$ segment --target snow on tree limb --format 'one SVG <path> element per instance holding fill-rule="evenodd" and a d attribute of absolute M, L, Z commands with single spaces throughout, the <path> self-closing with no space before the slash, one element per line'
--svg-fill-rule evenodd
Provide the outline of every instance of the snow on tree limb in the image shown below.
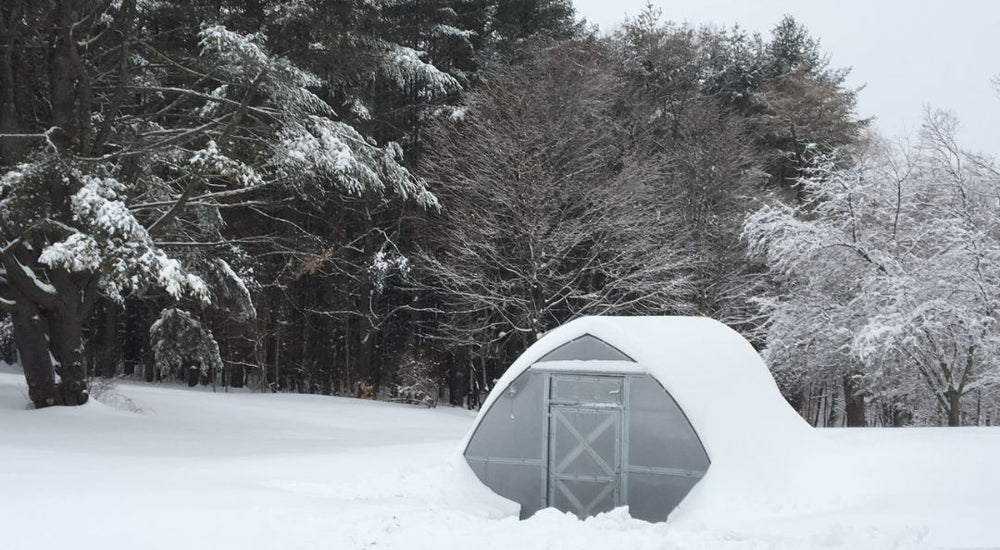
<path fill-rule="evenodd" d="M 402 87 L 412 80 L 420 84 L 420 93 L 430 98 L 455 92 L 461 89 L 459 82 L 452 76 L 440 70 L 432 64 L 424 62 L 421 58 L 422 52 L 406 47 L 392 44 L 386 54 L 386 63 L 382 65 L 381 71 L 386 78 Z"/>
<path fill-rule="evenodd" d="M 747 218 L 744 233 L 753 252 L 761 256 L 784 283 L 785 295 L 762 304 L 769 318 L 767 353 L 777 371 L 805 369 L 796 374 L 806 380 L 819 374 L 806 365 L 821 363 L 859 369 L 872 393 L 894 386 L 916 395 L 928 388 L 951 423 L 959 422 L 962 394 L 998 381 L 1000 349 L 997 336 L 1000 319 L 1000 226 L 995 214 L 996 172 L 972 160 L 954 141 L 954 126 L 944 116 L 929 117 L 919 145 L 912 149 L 897 149 L 877 142 L 836 163 L 827 163 L 800 181 L 809 202 L 796 208 L 767 206 Z M 911 373 L 906 386 L 900 372 Z"/>
<path fill-rule="evenodd" d="M 270 55 L 263 46 L 264 37 L 258 33 L 245 35 L 229 30 L 223 25 L 206 26 L 200 33 L 201 56 L 211 59 L 219 77 L 244 86 L 261 79 L 261 87 L 272 106 L 294 115 L 309 114 L 332 114 L 332 110 L 328 104 L 311 92 L 308 88 L 318 86 L 322 83 L 316 76 L 297 67 L 286 58 Z"/>
<path fill-rule="evenodd" d="M 99 274 L 102 288 L 114 299 L 121 300 L 123 292 L 137 289 L 146 284 L 154 284 L 163 288 L 174 297 L 190 296 L 203 301 L 208 301 L 207 287 L 201 278 L 185 270 L 177 260 L 170 258 L 156 246 L 148 232 L 136 219 L 120 197 L 124 186 L 114 178 L 85 175 L 80 177 L 82 185 L 71 200 L 75 231 L 62 240 L 51 244 L 42 251 L 39 261 L 50 267 L 61 267 L 73 272 L 91 272 Z"/>
<path fill-rule="evenodd" d="M 256 170 L 244 163 L 223 154 L 214 140 L 209 140 L 207 145 L 193 154 L 189 161 L 192 170 L 201 175 L 208 175 L 223 178 L 236 183 L 243 187 L 250 187 L 264 184 L 264 179 Z"/>
<path fill-rule="evenodd" d="M 437 201 L 427 189 L 424 183 L 399 164 L 402 155 L 398 145 L 390 144 L 383 148 L 375 146 L 349 125 L 318 116 L 310 116 L 304 122 L 286 125 L 271 162 L 276 169 L 302 190 L 326 193 L 327 182 L 331 182 L 345 192 L 357 195 L 370 191 L 382 192 L 388 188 L 405 199 L 414 199 L 424 207 L 437 207 Z"/>

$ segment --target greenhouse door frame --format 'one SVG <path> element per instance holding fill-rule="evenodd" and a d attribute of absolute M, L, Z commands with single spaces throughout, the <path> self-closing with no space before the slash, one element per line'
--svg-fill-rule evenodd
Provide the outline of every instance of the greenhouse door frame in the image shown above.
<path fill-rule="evenodd" d="M 583 518 L 624 505 L 627 501 L 627 469 L 624 465 L 628 464 L 628 412 L 629 376 L 617 373 L 567 372 L 550 372 L 546 374 L 544 395 L 546 420 L 543 426 L 543 459 L 545 478 L 542 507 L 552 507 L 573 513 Z M 582 455 L 590 455 L 592 465 L 599 467 L 599 472 L 579 473 L 572 470 L 573 462 Z M 595 495 L 579 496 L 571 486 L 585 487 L 589 484 L 605 484 Z M 613 443 L 595 448 L 595 442 L 606 437 L 609 430 L 613 432 Z M 560 449 L 558 444 L 569 437 L 571 447 Z M 584 427 L 578 422 L 587 418 L 590 426 Z"/>

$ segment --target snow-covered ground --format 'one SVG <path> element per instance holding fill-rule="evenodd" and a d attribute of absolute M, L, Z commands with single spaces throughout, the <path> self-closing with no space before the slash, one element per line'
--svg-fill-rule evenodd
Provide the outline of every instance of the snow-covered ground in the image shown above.
<path fill-rule="evenodd" d="M 682 509 L 665 525 L 632 521 L 622 509 L 584 521 L 548 509 L 520 522 L 505 503 L 492 497 L 455 458 L 458 444 L 475 419 L 471 412 L 447 408 L 430 409 L 321 396 L 219 393 L 160 386 L 120 384 L 116 391 L 142 409 L 138 414 L 92 402 L 84 407 L 29 410 L 22 376 L 9 367 L 0 369 L 0 548 L 153 549 L 312 549 L 399 548 L 551 549 L 966 548 L 1000 548 L 1000 429 L 827 430 L 820 434 L 824 443 L 801 472 L 788 472 L 797 487 L 756 510 L 741 510 L 738 505 L 717 510 Z"/>

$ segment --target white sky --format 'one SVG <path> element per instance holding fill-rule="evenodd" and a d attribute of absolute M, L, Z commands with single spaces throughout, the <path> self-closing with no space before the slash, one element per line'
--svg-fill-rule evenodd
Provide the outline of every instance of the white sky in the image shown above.
<path fill-rule="evenodd" d="M 727 27 L 737 23 L 745 29 L 767 34 L 784 14 L 792 15 L 820 40 L 822 50 L 831 56 L 833 67 L 853 67 L 848 82 L 850 86 L 866 85 L 859 95 L 858 115 L 876 117 L 875 126 L 890 138 L 919 131 L 924 106 L 949 109 L 957 113 L 962 123 L 958 141 L 972 149 L 994 155 L 1000 154 L 1000 96 L 991 85 L 991 76 L 1000 73 L 1000 2 L 989 0 L 797 0 L 652 0 L 663 11 L 663 19 L 700 25 L 709 23 Z M 643 9 L 647 0 L 573 0 L 578 14 L 607 32 L 619 25 L 627 14 L 635 15 Z"/>

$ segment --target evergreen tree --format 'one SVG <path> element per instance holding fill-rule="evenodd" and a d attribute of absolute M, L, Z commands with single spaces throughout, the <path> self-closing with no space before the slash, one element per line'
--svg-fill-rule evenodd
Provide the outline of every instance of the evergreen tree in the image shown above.
<path fill-rule="evenodd" d="M 313 92 L 325 83 L 284 56 L 272 54 L 263 34 L 229 29 L 223 21 L 234 19 L 234 27 L 247 23 L 226 5 L 164 2 L 145 4 L 63 0 L 37 4 L 17 2 L 3 6 L 8 55 L 5 60 L 4 111 L 16 113 L 3 137 L 5 174 L 0 180 L 0 216 L 3 220 L 0 280 L 2 306 L 13 315 L 14 337 L 35 406 L 86 402 L 83 328 L 99 295 L 114 301 L 162 287 L 170 297 L 201 307 L 234 295 L 247 306 L 247 284 L 228 260 L 242 257 L 241 241 L 251 238 L 267 240 L 266 225 L 249 234 L 229 233 L 225 212 L 263 213 L 271 221 L 282 217 L 264 210 L 283 204 L 275 196 L 310 202 L 332 195 L 387 191 L 429 207 L 436 201 L 402 165 L 399 146 L 372 142 L 337 117 L 331 105 Z M 206 23 L 199 27 L 172 25 L 192 18 Z M 170 33 L 157 32 L 161 25 L 171 26 Z"/>

